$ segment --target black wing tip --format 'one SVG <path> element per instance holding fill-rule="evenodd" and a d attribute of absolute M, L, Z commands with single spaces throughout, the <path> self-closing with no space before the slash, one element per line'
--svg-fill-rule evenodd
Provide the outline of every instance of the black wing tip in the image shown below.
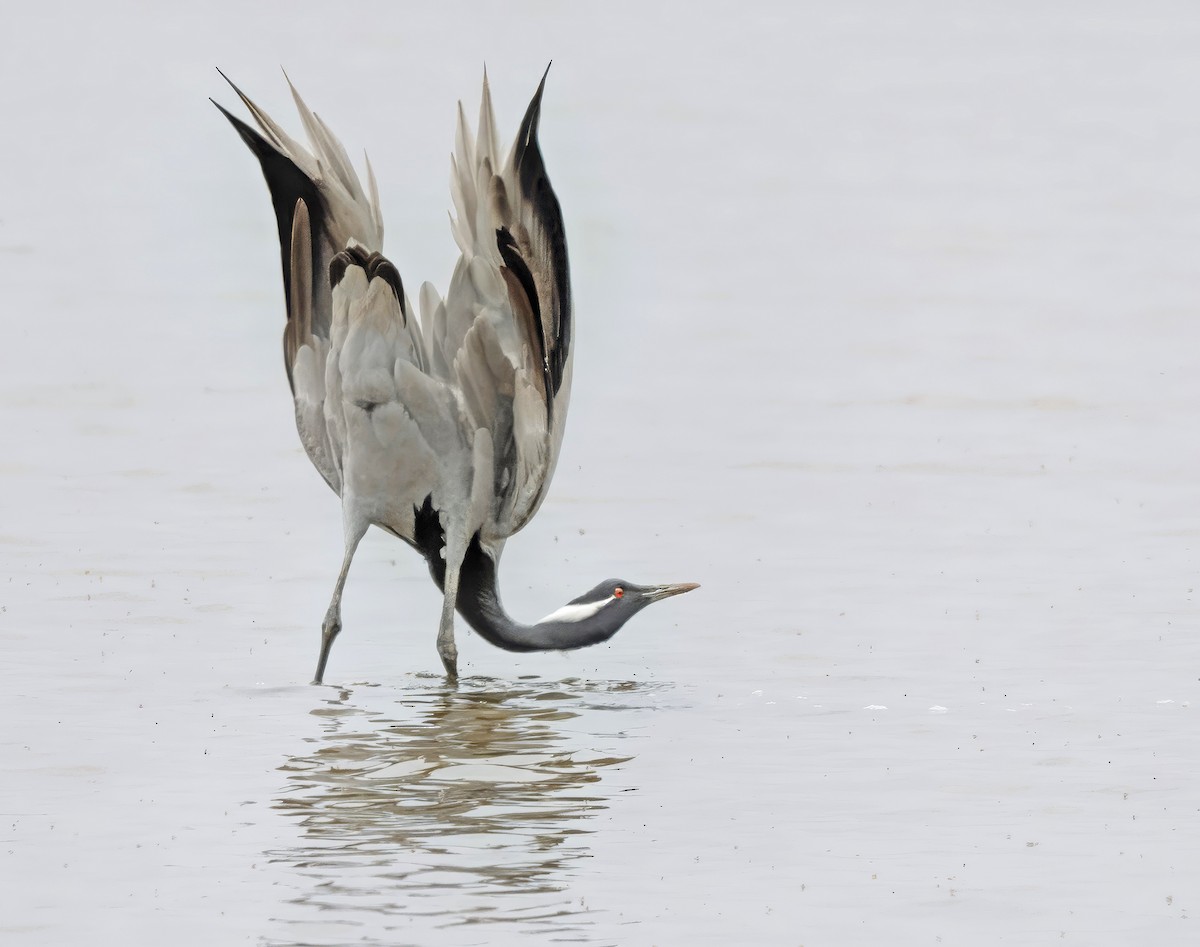
<path fill-rule="evenodd" d="M 236 125 L 240 121 L 230 111 L 214 98 L 208 96 L 208 99 L 226 118 Z"/>
<path fill-rule="evenodd" d="M 235 115 L 214 98 L 209 97 L 209 101 L 218 109 L 233 126 L 246 143 L 261 158 L 260 148 L 264 146 L 275 150 L 261 133 L 256 130 L 243 120 Z M 229 84 L 244 102 L 248 101 L 239 88 L 217 67 L 217 71 Z"/>
<path fill-rule="evenodd" d="M 231 124 L 245 143 L 264 166 L 272 155 L 294 164 L 276 148 L 261 134 L 246 122 L 236 116 L 215 100 L 210 98 L 213 103 Z"/>
<path fill-rule="evenodd" d="M 218 73 L 243 102 L 249 104 L 249 101 L 246 95 L 220 67 L 214 67 Z"/>
<path fill-rule="evenodd" d="M 236 127 L 240 124 L 244 124 L 238 119 L 227 109 L 212 97 L 209 97 L 209 101 L 220 110 L 221 113 Z M 223 71 L 219 66 L 213 66 L 218 73 L 235 92 L 244 100 L 244 96 L 233 82 Z"/>
<path fill-rule="evenodd" d="M 262 135 L 247 123 L 235 115 L 214 99 L 210 97 L 209 99 L 232 125 L 242 139 L 262 161 L 263 149 L 276 151 Z"/>
<path fill-rule="evenodd" d="M 521 152 L 537 149 L 537 134 L 540 117 L 541 106 L 547 77 L 552 64 L 552 60 L 544 72 L 522 120 L 518 134 L 517 143 Z"/>
<path fill-rule="evenodd" d="M 218 73 L 228 84 L 259 123 L 263 131 L 272 138 L 276 137 L 263 126 L 259 110 L 249 98 L 219 67 L 214 67 Z M 226 109 L 214 100 L 209 98 L 218 107 L 235 126 L 247 142 L 251 144 L 251 139 L 247 137 L 243 129 L 250 132 L 256 140 L 263 142 L 278 150 L 268 139 L 241 120 L 236 118 Z"/>

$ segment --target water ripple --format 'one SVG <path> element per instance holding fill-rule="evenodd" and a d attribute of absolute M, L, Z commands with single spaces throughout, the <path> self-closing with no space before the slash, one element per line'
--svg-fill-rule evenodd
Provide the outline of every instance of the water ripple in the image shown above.
<path fill-rule="evenodd" d="M 420 680 L 401 691 L 369 686 L 347 687 L 312 711 L 321 728 L 307 752 L 279 767 L 287 778 L 274 807 L 300 827 L 295 845 L 267 853 L 272 862 L 291 866 L 302 880 L 288 906 L 296 913 L 277 919 L 296 926 L 297 940 L 270 940 L 265 943 L 384 943 L 370 939 L 377 933 L 412 934 L 415 927 L 456 928 L 465 936 L 473 924 L 505 924 L 525 935 L 542 933 L 558 941 L 591 943 L 597 915 L 570 887 L 579 867 L 589 858 L 588 820 L 608 806 L 602 775 L 630 759 L 627 739 L 607 726 L 588 728 L 592 712 L 652 707 L 656 686 L 647 683 L 470 679 L 451 687 L 438 679 Z"/>

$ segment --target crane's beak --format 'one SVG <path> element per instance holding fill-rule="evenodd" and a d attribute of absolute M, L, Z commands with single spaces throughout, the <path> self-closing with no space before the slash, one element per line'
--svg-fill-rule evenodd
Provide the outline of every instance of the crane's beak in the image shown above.
<path fill-rule="evenodd" d="M 683 584 L 665 585 L 647 588 L 642 594 L 648 602 L 653 602 L 690 591 L 699 587 L 697 583 L 681 583 Z"/>

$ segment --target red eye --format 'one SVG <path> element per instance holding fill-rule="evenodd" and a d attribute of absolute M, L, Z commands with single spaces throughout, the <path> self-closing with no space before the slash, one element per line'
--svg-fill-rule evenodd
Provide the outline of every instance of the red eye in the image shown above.
<path fill-rule="evenodd" d="M 624 594 L 624 589 L 621 587 L 617 587 L 614 589 L 613 596 L 616 598 L 622 598 Z"/>

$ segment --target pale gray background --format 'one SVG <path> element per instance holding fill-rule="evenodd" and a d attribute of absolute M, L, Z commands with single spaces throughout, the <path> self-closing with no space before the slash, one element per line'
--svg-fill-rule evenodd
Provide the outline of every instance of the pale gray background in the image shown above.
<path fill-rule="evenodd" d="M 493 4 L 211 3 L 188 7 L 9 3 L 0 35 L 0 286 L 2 293 L 0 511 L 0 808 L 4 943 L 393 944 L 1192 944 L 1200 905 L 1196 553 L 1200 527 L 1200 325 L 1200 11 L 1190 3 Z M 569 655 L 508 656 L 462 631 L 463 687 L 444 688 L 433 643 L 440 598 L 415 554 L 374 533 L 359 552 L 328 679 L 345 687 L 309 688 L 320 619 L 341 554 L 338 505 L 301 454 L 280 361 L 281 291 L 271 206 L 255 162 L 205 97 L 235 103 L 215 65 L 297 132 L 280 64 L 357 157 L 366 147 L 380 177 L 389 251 L 409 285 L 446 282 L 455 257 L 445 215 L 455 99 L 475 110 L 484 61 L 508 137 L 549 59 L 542 145 L 567 218 L 577 306 L 576 393 L 558 477 L 538 520 L 508 547 L 503 590 L 513 612 L 533 620 L 605 577 L 703 583 L 703 590 L 649 610 L 606 646 Z"/>

